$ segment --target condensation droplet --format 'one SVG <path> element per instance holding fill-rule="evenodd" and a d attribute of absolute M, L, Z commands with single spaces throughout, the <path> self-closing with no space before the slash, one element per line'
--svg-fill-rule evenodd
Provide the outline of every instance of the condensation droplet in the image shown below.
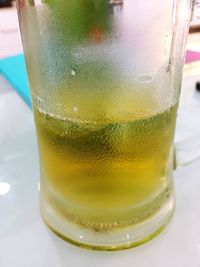
<path fill-rule="evenodd" d="M 71 73 L 72 76 L 74 77 L 76 74 L 75 70 L 72 70 Z"/>
<path fill-rule="evenodd" d="M 74 105 L 73 110 L 75 113 L 78 112 L 78 107 L 75 106 Z"/>

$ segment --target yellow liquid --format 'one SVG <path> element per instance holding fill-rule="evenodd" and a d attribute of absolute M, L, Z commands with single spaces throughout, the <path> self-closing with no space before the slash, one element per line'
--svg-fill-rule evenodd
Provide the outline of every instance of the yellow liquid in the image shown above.
<path fill-rule="evenodd" d="M 108 121 L 104 119 L 96 121 L 82 120 L 60 117 L 40 111 L 35 107 L 35 119 L 39 143 L 41 162 L 41 188 L 43 196 L 51 207 L 63 218 L 79 225 L 98 231 L 103 231 L 140 223 L 157 212 L 168 199 L 171 185 L 168 162 L 173 139 L 177 104 L 163 111 L 152 115 L 145 114 L 139 118 L 132 116 L 121 119 L 117 123 L 116 119 Z"/>

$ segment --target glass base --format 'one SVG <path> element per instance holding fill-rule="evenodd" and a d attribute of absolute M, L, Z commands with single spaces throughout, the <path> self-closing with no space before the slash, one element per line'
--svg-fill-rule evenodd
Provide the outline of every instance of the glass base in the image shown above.
<path fill-rule="evenodd" d="M 165 203 L 159 211 L 144 221 L 140 223 L 130 226 L 104 232 L 95 231 L 84 227 L 67 220 L 62 217 L 50 206 L 44 201 L 40 200 L 40 209 L 42 217 L 45 222 L 50 229 L 60 237 L 70 243 L 77 246 L 86 248 L 94 250 L 111 251 L 121 250 L 130 248 L 138 246 L 150 240 L 155 237 L 161 232 L 163 231 L 171 219 L 174 212 L 175 203 L 173 193 Z"/>

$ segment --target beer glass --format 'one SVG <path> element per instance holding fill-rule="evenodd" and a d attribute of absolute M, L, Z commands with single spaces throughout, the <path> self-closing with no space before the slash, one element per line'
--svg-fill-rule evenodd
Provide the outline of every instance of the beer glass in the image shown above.
<path fill-rule="evenodd" d="M 99 250 L 117 250 L 139 245 L 151 239 L 165 228 L 173 214 L 174 208 L 173 172 L 173 141 L 177 110 L 179 99 L 186 42 L 193 3 L 193 0 L 150 0 L 146 1 L 136 0 L 18 0 L 17 5 L 24 50 L 32 98 L 33 108 L 39 148 L 41 174 L 40 191 L 40 209 L 42 217 L 48 226 L 62 238 L 76 245 Z"/>

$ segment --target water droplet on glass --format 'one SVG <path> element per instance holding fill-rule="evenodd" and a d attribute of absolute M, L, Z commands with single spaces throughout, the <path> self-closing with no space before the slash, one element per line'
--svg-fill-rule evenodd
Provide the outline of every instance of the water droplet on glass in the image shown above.
<path fill-rule="evenodd" d="M 72 70 L 71 73 L 72 76 L 74 77 L 76 74 L 75 70 Z"/>
<path fill-rule="evenodd" d="M 75 113 L 78 112 L 78 107 L 75 106 L 74 105 L 73 110 Z"/>

